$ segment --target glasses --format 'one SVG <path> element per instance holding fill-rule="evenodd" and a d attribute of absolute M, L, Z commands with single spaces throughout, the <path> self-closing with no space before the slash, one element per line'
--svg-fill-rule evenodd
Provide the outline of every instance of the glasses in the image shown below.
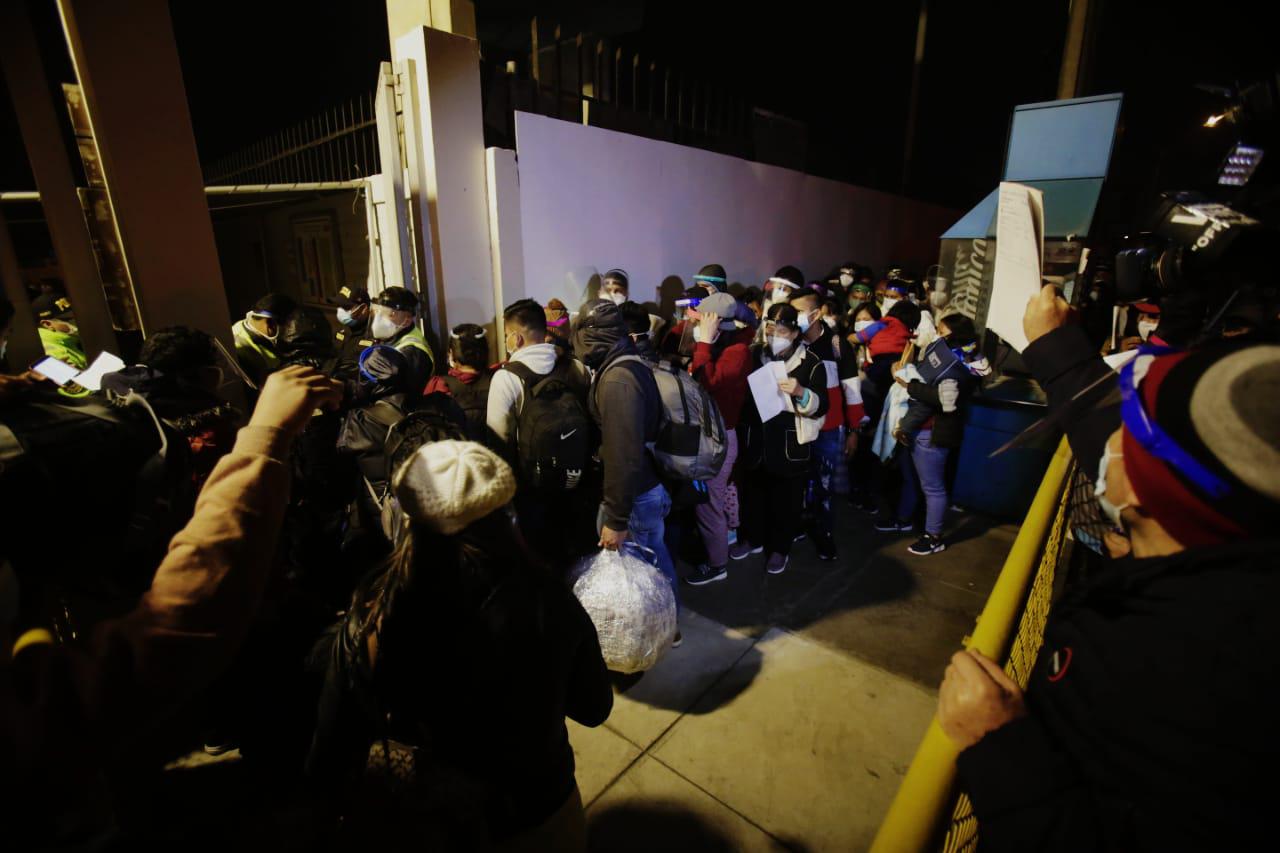
<path fill-rule="evenodd" d="M 1137 359 L 1132 359 L 1121 371 L 1119 381 L 1121 396 L 1121 414 L 1124 425 L 1137 442 L 1148 452 L 1171 465 L 1204 492 L 1212 498 L 1223 498 L 1231 492 L 1231 486 L 1194 458 L 1154 421 L 1150 419 L 1145 409 L 1134 378 L 1134 370 Z"/>

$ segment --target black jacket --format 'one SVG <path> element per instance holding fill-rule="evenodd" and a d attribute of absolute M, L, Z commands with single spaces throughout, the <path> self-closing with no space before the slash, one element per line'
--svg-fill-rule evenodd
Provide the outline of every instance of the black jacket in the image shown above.
<path fill-rule="evenodd" d="M 784 411 L 763 424 L 752 394 L 748 394 L 748 399 L 743 408 L 739 429 L 740 440 L 743 447 L 742 460 L 745 469 L 763 468 L 770 473 L 781 476 L 809 476 L 813 443 L 800 444 L 797 436 L 795 414 Z M 787 374 L 812 393 L 818 401 L 817 408 L 808 415 L 821 422 L 829 408 L 825 366 L 818 356 L 806 348 L 803 359 Z M 762 347 L 757 346 L 753 355 L 754 370 L 765 364 Z"/>
<path fill-rule="evenodd" d="M 979 819 L 982 850 L 1003 851 L 1261 850 L 1274 847 L 1273 814 L 1280 790 L 1274 770 L 1280 749 L 1273 732 L 1280 709 L 1280 675 L 1273 652 L 1280 638 L 1274 603 L 1280 599 L 1280 540 L 1191 549 L 1170 557 L 1116 562 L 1055 607 L 1025 696 L 1030 715 L 992 732 L 959 756 L 959 774 Z"/>
<path fill-rule="evenodd" d="M 634 499 L 660 484 L 656 466 L 645 445 L 657 439 L 662 411 L 661 398 L 650 366 L 639 358 L 636 348 L 629 338 L 624 337 L 611 349 L 594 378 L 589 397 L 589 406 L 592 417 L 600 427 L 602 439 L 600 454 L 603 466 L 603 504 L 605 525 L 614 530 L 627 530 Z M 623 355 L 633 357 L 615 364 Z"/>
<path fill-rule="evenodd" d="M 1116 391 L 1117 381 L 1103 377 L 1115 375 L 1099 355 L 1081 326 L 1067 325 L 1049 332 L 1028 345 L 1022 354 L 1024 361 L 1046 394 L 1051 415 L 1066 414 L 1063 422 L 1077 465 L 1092 478 L 1096 475 L 1098 463 L 1107 439 L 1120 425 L 1119 401 L 1107 400 L 1108 393 Z M 1075 395 L 1101 379 L 1099 386 L 1073 403 Z M 1070 404 L 1072 411 L 1062 412 Z"/>
<path fill-rule="evenodd" d="M 967 402 L 978 386 L 977 379 L 966 369 L 949 372 L 947 378 L 956 380 L 958 387 L 958 395 L 954 410 L 950 412 L 944 412 L 938 393 L 939 386 L 915 380 L 910 382 L 907 387 L 908 393 L 912 400 L 924 404 L 932 410 L 933 423 L 931 437 L 931 443 L 934 447 L 954 449 L 960 447 L 963 439 Z"/>

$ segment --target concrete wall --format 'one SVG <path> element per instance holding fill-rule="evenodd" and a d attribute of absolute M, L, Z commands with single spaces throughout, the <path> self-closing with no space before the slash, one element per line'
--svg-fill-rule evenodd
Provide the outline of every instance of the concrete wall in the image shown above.
<path fill-rule="evenodd" d="M 620 266 L 631 275 L 632 295 L 637 301 L 669 301 L 677 277 L 686 285 L 704 263 L 724 264 L 731 282 L 760 285 L 781 265 L 796 264 L 811 278 L 821 277 L 847 258 L 881 269 L 891 261 L 922 272 L 938 259 L 938 237 L 962 212 L 746 160 L 525 113 L 516 114 L 524 282 L 504 281 L 504 303 L 526 295 L 544 301 L 555 296 L 575 308 L 585 294 L 592 275 Z M 658 299 L 660 287 L 669 299 Z"/>

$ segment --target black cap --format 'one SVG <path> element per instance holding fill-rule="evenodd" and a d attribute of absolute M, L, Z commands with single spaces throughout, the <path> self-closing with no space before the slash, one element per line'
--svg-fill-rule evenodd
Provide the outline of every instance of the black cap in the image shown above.
<path fill-rule="evenodd" d="M 379 305 L 399 311 L 416 312 L 419 306 L 418 296 L 404 287 L 394 286 L 386 288 L 372 299 L 372 304 Z"/>
<path fill-rule="evenodd" d="M 71 303 L 66 296 L 55 293 L 43 293 L 32 302 L 32 309 L 39 320 L 63 319 L 72 315 Z"/>
<path fill-rule="evenodd" d="M 296 304 L 294 300 L 286 295 L 278 293 L 269 293 L 254 303 L 250 313 L 262 315 L 281 322 L 296 309 Z"/>
<path fill-rule="evenodd" d="M 361 305 L 368 305 L 371 300 L 367 289 L 353 285 L 342 287 L 338 292 L 337 296 L 328 301 L 331 305 L 348 310 L 352 310 Z"/>

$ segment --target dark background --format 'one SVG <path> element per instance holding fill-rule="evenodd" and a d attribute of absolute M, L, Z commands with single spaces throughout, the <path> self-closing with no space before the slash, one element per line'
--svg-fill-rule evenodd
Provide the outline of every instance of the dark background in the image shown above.
<path fill-rule="evenodd" d="M 1054 99 L 1068 14 L 1066 0 L 982 3 L 936 0 L 931 3 L 920 97 L 915 160 L 910 183 L 901 184 L 918 6 L 915 2 L 766 4 L 765 12 L 748 3 L 696 3 L 643 0 L 609 3 L 478 0 L 477 20 L 482 48 L 489 54 L 527 55 L 531 17 L 561 24 L 564 33 L 584 31 L 609 37 L 709 83 L 746 95 L 754 105 L 808 125 L 807 172 L 966 209 L 991 190 L 999 177 L 1010 113 L 1015 104 Z M 1205 184 L 1238 130 L 1232 127 L 1202 128 L 1204 118 L 1222 107 L 1220 99 L 1192 87 L 1200 82 L 1229 86 L 1274 74 L 1278 62 L 1262 4 L 1221 4 L 1179 11 L 1162 4 L 1095 0 L 1095 23 L 1083 94 L 1124 92 L 1123 128 L 1104 202 L 1110 221 L 1124 220 L 1159 189 Z M 372 90 L 379 62 L 389 57 L 384 5 L 376 0 L 330 0 L 326 2 L 222 0 L 217 4 L 177 2 L 170 5 L 201 158 L 206 163 L 353 95 Z M 0 189 L 34 189 L 6 93 L 0 96 Z M 53 80 L 69 80 L 70 68 L 52 0 L 30 2 Z"/>

